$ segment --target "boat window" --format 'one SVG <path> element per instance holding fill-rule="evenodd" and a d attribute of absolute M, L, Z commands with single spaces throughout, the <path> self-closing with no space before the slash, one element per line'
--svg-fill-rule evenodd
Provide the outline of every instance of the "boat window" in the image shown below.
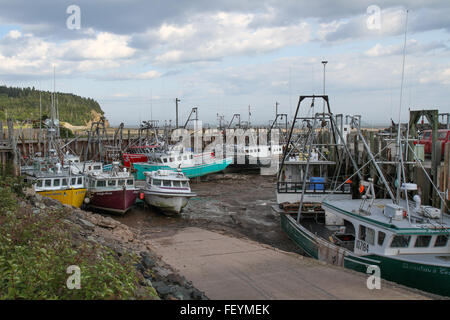
<path fill-rule="evenodd" d="M 90 188 L 95 188 L 95 180 L 90 180 L 89 184 Z"/>
<path fill-rule="evenodd" d="M 193 155 L 190 155 L 190 159 L 193 159 Z"/>
<path fill-rule="evenodd" d="M 79 185 L 83 184 L 83 180 L 82 177 L 79 177 L 77 183 Z"/>
<path fill-rule="evenodd" d="M 175 160 L 175 159 L 171 157 L 169 160 L 170 162 L 174 162 Z"/>
<path fill-rule="evenodd" d="M 94 166 L 94 170 L 101 170 L 101 166 Z"/>
<path fill-rule="evenodd" d="M 75 185 L 76 183 L 76 178 L 72 178 L 71 181 L 71 185 Z"/>
<path fill-rule="evenodd" d="M 180 181 L 173 181 L 173 186 L 176 187 L 181 187 L 181 185 Z"/>
<path fill-rule="evenodd" d="M 167 158 L 163 158 L 163 162 L 166 163 L 167 163 Z"/>
<path fill-rule="evenodd" d="M 118 186 L 123 186 L 125 184 L 125 180 L 118 180 Z"/>
<path fill-rule="evenodd" d="M 100 180 L 98 181 L 97 182 L 97 187 L 105 187 L 106 185 L 106 181 L 104 180 Z"/>
<path fill-rule="evenodd" d="M 57 187 L 60 186 L 60 181 L 61 183 L 60 179 L 54 179 L 53 186 Z"/>
<path fill-rule="evenodd" d="M 115 186 L 116 186 L 116 180 L 110 179 L 112 180 L 108 180 L 108 186 L 112 186 L 110 187 Z"/>
<path fill-rule="evenodd" d="M 178 158 L 178 161 L 181 161 L 182 159 L 182 157 L 180 155 Z"/>
<path fill-rule="evenodd" d="M 383 232 L 379 231 L 378 234 L 378 245 L 381 246 L 383 245 L 385 238 L 386 234 Z"/>
<path fill-rule="evenodd" d="M 429 245 L 431 240 L 431 236 L 417 236 L 417 238 L 414 247 L 422 248 L 430 246 Z"/>
<path fill-rule="evenodd" d="M 182 187 L 188 187 L 189 185 L 187 181 L 182 181 Z"/>
<path fill-rule="evenodd" d="M 163 186 L 170 187 L 171 185 L 171 181 L 169 180 L 163 180 Z"/>
<path fill-rule="evenodd" d="M 68 185 L 68 181 L 67 178 L 63 178 L 65 179 L 62 179 L 62 186 L 67 186 Z"/>
<path fill-rule="evenodd" d="M 447 235 L 440 235 L 436 237 L 435 245 L 433 246 L 438 247 L 445 247 L 447 244 L 449 236 Z"/>
<path fill-rule="evenodd" d="M 365 226 L 361 225 L 359 229 L 359 239 L 360 239 L 372 245 L 374 245 L 375 236 L 375 232 L 374 230 L 370 228 L 366 228 Z"/>
<path fill-rule="evenodd" d="M 42 187 L 42 180 L 37 180 L 36 186 L 38 187 Z"/>
<path fill-rule="evenodd" d="M 52 183 L 52 180 L 45 180 L 45 187 L 51 187 Z"/>
<path fill-rule="evenodd" d="M 183 156 L 183 159 L 186 160 L 187 160 L 187 156 Z"/>
<path fill-rule="evenodd" d="M 128 181 L 127 179 L 127 185 L 131 186 L 135 183 L 133 183 L 133 179 L 129 179 Z"/>
<path fill-rule="evenodd" d="M 410 243 L 411 236 L 399 235 L 395 235 L 391 243 L 391 247 L 394 248 L 405 248 L 409 246 L 409 241 Z"/>
<path fill-rule="evenodd" d="M 431 132 L 425 132 L 424 135 L 424 140 L 428 140 L 431 136 Z"/>
<path fill-rule="evenodd" d="M 152 181 L 152 185 L 159 186 L 161 186 L 161 180 L 157 179 L 153 179 Z"/>

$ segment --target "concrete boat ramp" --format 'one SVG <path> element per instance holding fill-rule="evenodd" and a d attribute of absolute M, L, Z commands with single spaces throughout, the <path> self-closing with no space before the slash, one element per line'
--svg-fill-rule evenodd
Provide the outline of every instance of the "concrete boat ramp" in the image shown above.
<path fill-rule="evenodd" d="M 177 233 L 150 239 L 155 251 L 162 256 L 163 260 L 175 268 L 211 299 L 231 299 L 236 300 L 259 299 L 392 299 L 400 300 L 413 299 L 429 299 L 428 295 L 383 281 L 380 289 L 369 290 L 366 286 L 368 275 L 358 273 L 342 268 L 324 264 L 314 259 L 303 257 L 297 254 L 285 252 L 245 239 L 232 237 L 203 229 L 192 227 L 180 229 Z"/>

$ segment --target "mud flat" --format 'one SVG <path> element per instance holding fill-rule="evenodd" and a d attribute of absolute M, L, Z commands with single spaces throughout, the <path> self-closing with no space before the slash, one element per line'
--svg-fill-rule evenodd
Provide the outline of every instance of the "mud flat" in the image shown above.
<path fill-rule="evenodd" d="M 426 295 L 382 281 L 380 290 L 369 290 L 366 285 L 367 276 L 341 268 L 323 264 L 316 260 L 293 253 L 289 253 L 249 240 L 237 238 L 215 232 L 189 226 L 172 235 L 151 240 L 153 250 L 163 257 L 164 261 L 176 269 L 211 299 L 402 299 L 427 299 Z"/>
<path fill-rule="evenodd" d="M 302 256 L 301 251 L 286 235 L 281 229 L 279 216 L 271 211 L 271 205 L 275 203 L 275 177 L 249 174 L 223 174 L 211 175 L 200 181 L 193 181 L 191 187 L 199 195 L 191 200 L 181 215 L 176 217 L 166 217 L 155 209 L 138 206 L 124 216 L 115 219 L 139 232 L 139 234 L 165 262 L 177 270 L 211 299 L 426 299 L 431 296 L 383 281 L 381 290 L 369 290 L 366 284 L 368 276 L 345 269 L 324 264 L 313 259 Z"/>

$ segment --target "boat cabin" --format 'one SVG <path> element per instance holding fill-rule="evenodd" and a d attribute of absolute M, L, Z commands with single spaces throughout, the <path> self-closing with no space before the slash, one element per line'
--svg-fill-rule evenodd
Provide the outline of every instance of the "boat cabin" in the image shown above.
<path fill-rule="evenodd" d="M 185 177 L 183 173 L 179 172 L 175 172 L 170 170 L 159 170 L 151 172 L 145 172 L 147 185 L 153 187 L 164 189 L 190 190 L 189 179 Z"/>
<path fill-rule="evenodd" d="M 45 177 L 41 177 L 33 179 L 33 183 L 36 191 L 62 190 L 69 189 L 74 188 L 72 189 L 85 188 L 85 177 L 81 176 L 47 176 Z"/>
<path fill-rule="evenodd" d="M 336 219 L 326 219 L 333 222 L 324 227 L 330 230 L 335 230 L 334 235 L 345 234 L 353 235 L 354 239 L 350 239 L 353 243 L 348 243 L 344 246 L 359 255 L 376 254 L 385 256 L 404 255 L 427 255 L 429 259 L 439 259 L 439 255 L 447 255 L 441 257 L 450 261 L 450 229 L 448 225 L 448 217 L 443 217 L 444 223 L 440 224 L 440 219 L 421 214 L 419 209 L 411 210 L 411 224 L 403 208 L 400 215 L 390 215 L 390 207 L 397 207 L 391 203 L 389 199 L 379 199 L 374 204 L 369 215 L 352 201 L 346 202 L 346 210 L 341 210 L 332 204 L 339 202 L 330 201 L 323 204 L 327 216 L 333 215 Z M 339 240 L 335 240 L 335 244 L 340 245 Z M 336 237 L 332 237 L 334 241 Z"/>

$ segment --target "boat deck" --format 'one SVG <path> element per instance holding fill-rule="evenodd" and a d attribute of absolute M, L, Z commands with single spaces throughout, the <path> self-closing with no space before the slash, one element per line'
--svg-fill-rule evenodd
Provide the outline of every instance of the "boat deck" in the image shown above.
<path fill-rule="evenodd" d="M 325 208 L 330 208 L 341 212 L 345 214 L 350 214 L 368 220 L 372 222 L 386 227 L 398 229 L 410 232 L 415 230 L 420 231 L 427 229 L 437 230 L 450 230 L 450 219 L 448 215 L 444 213 L 442 219 L 433 219 L 420 216 L 413 209 L 414 202 L 410 201 L 411 224 L 407 218 L 400 220 L 395 220 L 385 215 L 383 210 L 387 204 L 392 204 L 392 200 L 388 199 L 375 199 L 369 214 L 361 212 L 359 211 L 363 199 L 353 199 L 351 200 L 326 200 L 321 204 Z M 406 208 L 406 201 L 401 201 L 399 206 Z M 363 208 L 367 210 L 368 200 Z"/>

